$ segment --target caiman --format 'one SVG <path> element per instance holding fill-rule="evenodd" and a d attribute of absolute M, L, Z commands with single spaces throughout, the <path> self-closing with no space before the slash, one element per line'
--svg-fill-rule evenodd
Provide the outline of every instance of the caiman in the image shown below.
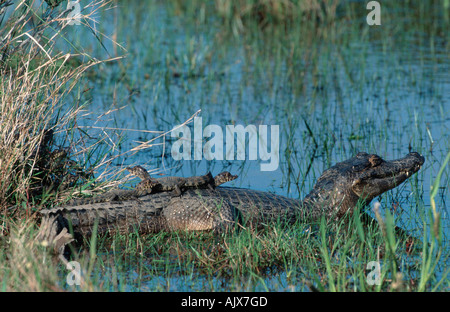
<path fill-rule="evenodd" d="M 148 172 L 141 166 L 136 166 L 132 168 L 127 168 L 132 174 L 137 176 L 143 180 L 132 190 L 118 189 L 107 192 L 98 196 L 87 198 L 73 199 L 67 202 L 67 205 L 72 206 L 84 205 L 107 202 L 114 202 L 126 200 L 137 199 L 143 196 L 160 192 L 165 192 L 172 191 L 172 196 L 180 196 L 185 190 L 190 188 L 194 189 L 207 188 L 213 189 L 218 186 L 237 178 L 237 176 L 225 171 L 220 173 L 214 177 L 209 171 L 206 175 L 183 178 L 185 177 L 173 177 L 151 178 Z"/>
<path fill-rule="evenodd" d="M 219 174 L 213 178 L 212 174 L 209 172 L 205 175 L 185 178 L 183 177 L 172 177 L 152 178 L 148 172 L 142 166 L 136 166 L 131 168 L 129 167 L 126 169 L 131 173 L 139 177 L 142 181 L 137 185 L 135 189 L 138 195 L 141 196 L 157 192 L 172 191 L 173 196 L 180 196 L 186 189 L 190 188 L 194 189 L 207 188 L 213 189 L 217 186 L 235 179 L 238 177 L 226 171 Z"/>
<path fill-rule="evenodd" d="M 91 233 L 95 225 L 99 234 L 111 231 L 147 233 L 176 230 L 213 230 L 220 231 L 234 225 L 238 222 L 247 225 L 252 224 L 257 227 L 278 220 L 289 223 L 299 220 L 311 221 L 318 220 L 323 216 L 330 220 L 337 219 L 352 212 L 354 207 L 361 203 L 368 204 L 375 197 L 399 185 L 420 169 L 425 160 L 420 154 L 413 152 L 400 159 L 386 161 L 375 154 L 359 153 L 354 157 L 339 163 L 324 171 L 311 191 L 302 201 L 266 192 L 241 188 L 227 187 L 188 189 L 180 197 L 174 197 L 168 192 L 160 192 L 124 201 L 96 203 L 84 205 L 59 207 L 40 211 L 47 220 L 54 217 L 59 230 L 70 225 L 76 235 L 86 235 Z"/>

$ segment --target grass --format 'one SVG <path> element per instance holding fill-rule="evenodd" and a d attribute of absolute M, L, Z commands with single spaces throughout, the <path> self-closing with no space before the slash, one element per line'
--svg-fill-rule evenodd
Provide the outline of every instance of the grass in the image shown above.
<path fill-rule="evenodd" d="M 171 2 L 163 6 L 157 2 L 114 3 L 118 8 L 96 11 L 100 31 L 94 35 L 92 25 L 81 28 L 57 26 L 45 3 L 37 10 L 22 6 L 25 11 L 2 22 L 1 64 L 0 183 L 1 230 L 0 251 L 0 277 L 2 290 L 41 291 L 74 290 L 143 290 L 420 291 L 448 291 L 448 218 L 445 214 L 445 193 L 448 189 L 448 166 L 439 164 L 448 152 L 449 142 L 445 129 L 445 84 L 441 83 L 442 51 L 449 51 L 445 41 L 445 8 L 422 1 L 418 7 L 412 2 L 402 5 L 382 3 L 382 28 L 368 28 L 365 24 L 366 9 L 355 2 L 293 1 L 220 1 L 208 2 L 192 0 Z M 64 262 L 52 259 L 48 248 L 35 239 L 39 222 L 34 212 L 80 193 L 94 193 L 121 183 L 119 166 L 131 160 L 152 167 L 178 167 L 186 175 L 204 169 L 196 162 L 181 165 L 160 156 L 158 141 L 153 139 L 192 116 L 191 105 L 203 112 L 204 123 L 280 124 L 283 162 L 273 181 L 252 181 L 252 162 L 232 164 L 225 169 L 238 170 L 243 186 L 268 189 L 299 198 L 308 191 L 323 169 L 350 156 L 357 150 L 371 151 L 391 159 L 403 155 L 409 147 L 426 155 L 425 167 L 406 183 L 380 198 L 381 208 L 375 214 L 379 224 L 364 225 L 357 214 L 344 222 L 294 225 L 273 224 L 262 230 L 244 229 L 218 236 L 208 233 L 166 233 L 144 236 L 134 233 L 109 237 L 89 237 L 81 250 L 70 259 L 78 262 L 83 273 L 81 286 L 70 286 L 65 282 L 69 270 Z M 50 152 L 70 146 L 66 159 L 95 174 L 64 189 L 55 187 L 53 182 L 77 170 L 73 167 L 58 169 L 57 176 L 51 175 L 40 159 L 39 148 L 46 148 Z M 380 262 L 381 285 L 369 285 L 367 279 L 372 270 L 366 266 L 371 260 Z M 403 226 L 422 242 L 411 245 L 409 238 L 394 236 L 394 224 Z M 55 140 L 44 145 L 46 129 L 55 129 Z M 127 58 L 108 63 L 96 61 L 120 56 L 121 51 L 129 54 Z M 88 110 L 106 112 L 99 117 L 87 114 Z M 124 141 L 110 130 L 128 134 Z M 433 185 L 428 205 L 428 184 Z M 161 129 L 156 135 L 146 129 Z M 208 162 L 206 168 L 222 165 Z M 122 50 L 114 41 L 123 45 L 128 51 Z M 307 4 L 317 9 L 302 9 Z"/>
<path fill-rule="evenodd" d="M 219 236 L 208 233 L 161 233 L 149 236 L 141 236 L 136 233 L 100 239 L 96 242 L 87 239 L 85 251 L 71 259 L 79 262 L 83 273 L 83 284 L 71 287 L 64 284 L 68 272 L 61 263 L 55 265 L 44 246 L 35 240 L 35 227 L 29 224 L 11 234 L 12 242 L 0 255 L 3 263 L 12 264 L 3 273 L 4 289 L 15 290 L 100 290 L 113 291 L 138 289 L 148 287 L 153 290 L 186 290 L 209 291 L 216 290 L 220 282 L 226 285 L 224 289 L 233 290 L 264 290 L 371 291 L 426 291 L 444 289 L 448 268 L 441 277 L 437 276 L 437 265 L 442 256 L 443 246 L 429 241 L 431 245 L 410 247 L 404 237 L 394 238 L 392 224 L 386 220 L 386 230 L 381 232 L 377 224 L 365 228 L 356 214 L 350 221 L 337 224 L 317 224 L 314 231 L 308 230 L 308 226 L 300 223 L 287 227 L 279 223 L 259 231 L 248 229 Z M 379 261 L 381 265 L 382 284 L 370 286 L 367 282 L 369 272 L 366 267 L 370 261 Z M 271 277 L 286 273 L 286 280 L 270 286 Z M 131 280 L 137 277 L 128 276 L 129 269 L 139 274 L 137 284 Z M 42 263 L 54 264 L 42 267 Z M 430 240 L 424 237 L 424 243 Z M 167 285 L 170 280 L 173 284 Z"/>
<path fill-rule="evenodd" d="M 80 47 L 70 46 L 78 52 L 72 53 L 56 48 L 60 41 L 66 41 L 65 30 L 69 21 L 63 18 L 67 10 L 58 11 L 44 3 L 38 5 L 32 1 L 21 1 L 10 7 L 12 1 L 2 1 L 0 8 L 2 42 L 0 46 L 1 63 L 0 94 L 1 107 L 0 128 L 1 141 L 0 146 L 0 223 L 2 254 L 1 274 L 3 290 L 22 290 L 31 291 L 58 290 L 55 281 L 58 277 L 58 265 L 41 266 L 51 260 L 48 251 L 36 238 L 36 212 L 42 208 L 65 201 L 73 193 L 74 189 L 95 180 L 88 172 L 100 164 L 89 155 L 99 141 L 95 142 L 94 147 L 88 145 L 88 135 L 77 127 L 77 119 L 83 108 L 79 103 L 68 107 L 66 103 L 78 98 L 74 97 L 79 90 L 79 82 L 86 71 L 102 62 L 90 58 L 85 62 L 79 62 L 82 58 L 87 56 Z M 95 9 L 82 16 L 83 20 L 89 22 Z M 105 6 L 105 2 L 101 1 L 94 4 L 100 7 Z"/>
<path fill-rule="evenodd" d="M 188 233 L 184 232 L 162 233 L 149 236 L 140 236 L 136 233 L 100 240 L 96 248 L 98 252 L 93 272 L 102 272 L 101 277 L 93 274 L 98 279 L 94 284 L 101 284 L 105 290 L 131 290 L 135 287 L 149 287 L 154 290 L 179 290 L 214 291 L 219 287 L 224 290 L 266 290 L 369 291 L 427 291 L 445 286 L 446 269 L 442 278 L 436 275 L 437 268 L 430 266 L 429 261 L 435 266 L 442 256 L 443 245 L 439 245 L 437 249 L 429 250 L 424 246 L 411 246 L 407 237 L 396 237 L 393 233 L 394 229 L 391 215 L 386 215 L 386 220 L 382 220 L 383 230 L 375 223 L 367 227 L 363 225 L 357 213 L 349 220 L 334 224 L 327 224 L 323 221 L 313 227 L 300 223 L 287 227 L 281 223 L 272 225 L 262 230 L 246 229 L 218 236 L 211 233 Z M 381 285 L 370 286 L 367 281 L 369 272 L 366 265 L 372 261 L 379 261 L 381 268 Z M 116 285 L 107 284 L 114 280 L 113 276 L 114 271 L 121 272 L 132 270 L 138 272 L 141 285 L 131 282 L 125 274 Z M 271 278 L 284 273 L 286 278 L 272 286 Z M 426 252 L 426 256 L 421 260 L 422 247 Z M 225 284 L 221 288 L 218 283 Z"/>
<path fill-rule="evenodd" d="M 2 210 L 2 216 L 13 217 L 25 214 L 29 217 L 35 208 L 57 199 L 58 188 L 64 184 L 68 179 L 76 170 L 75 166 L 69 164 L 69 159 L 85 167 L 87 148 L 83 151 L 80 145 L 86 141 L 77 134 L 77 117 L 83 109 L 82 105 L 65 106 L 66 102 L 73 100 L 73 92 L 84 72 L 100 62 L 93 60 L 85 63 L 71 62 L 82 55 L 81 49 L 76 55 L 55 49 L 57 41 L 65 39 L 64 32 L 67 21 L 58 30 L 55 26 L 60 16 L 44 3 L 38 8 L 25 1 L 20 2 L 17 7 L 7 7 L 10 3 L 6 1 L 1 4 L 3 19 L 7 13 L 9 18 L 2 20 L 1 32 L 4 39 L 0 50 L 2 61 L 0 68 L 1 73 L 0 90 L 2 112 L 0 126 L 2 140 L 0 147 L 0 158 L 1 180 L 0 203 Z M 55 155 L 55 162 L 61 161 L 55 169 L 51 167 L 49 155 Z M 65 154 L 59 159 L 56 155 L 60 153 Z M 89 21 L 90 14 L 83 16 Z M 17 209 L 6 209 L 15 205 Z M 61 146 L 68 142 L 69 146 Z"/>

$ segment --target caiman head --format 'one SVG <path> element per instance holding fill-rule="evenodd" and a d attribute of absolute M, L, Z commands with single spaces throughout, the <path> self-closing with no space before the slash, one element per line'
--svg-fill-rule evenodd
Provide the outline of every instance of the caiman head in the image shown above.
<path fill-rule="evenodd" d="M 317 209 L 318 204 L 330 214 L 335 214 L 339 217 L 352 210 L 358 203 L 364 201 L 367 205 L 375 197 L 399 185 L 420 169 L 425 160 L 423 156 L 415 152 L 409 154 L 402 158 L 390 161 L 385 161 L 378 155 L 361 152 L 354 157 L 337 164 L 323 172 L 310 194 L 305 198 L 305 202 L 310 205 L 313 204 Z"/>

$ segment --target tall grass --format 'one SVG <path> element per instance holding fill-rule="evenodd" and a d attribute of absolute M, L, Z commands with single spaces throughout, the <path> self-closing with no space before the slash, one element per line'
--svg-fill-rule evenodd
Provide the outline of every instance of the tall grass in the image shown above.
<path fill-rule="evenodd" d="M 422 259 L 421 276 L 418 291 L 424 291 L 432 285 L 432 290 L 438 289 L 446 280 L 450 272 L 450 268 L 446 267 L 443 271 L 441 268 L 441 274 L 442 278 L 436 281 L 435 278 L 435 271 L 439 269 L 438 267 L 441 262 L 448 263 L 450 255 L 448 253 L 448 249 L 445 244 L 448 243 L 448 238 L 444 239 L 443 234 L 444 234 L 441 222 L 441 213 L 436 210 L 435 198 L 437 194 L 437 190 L 441 182 L 442 174 L 445 169 L 448 165 L 450 161 L 450 152 L 448 152 L 431 187 L 430 194 L 431 209 L 429 215 L 429 225 L 430 231 L 424 231 L 423 244 Z"/>
<path fill-rule="evenodd" d="M 74 130 L 77 125 L 77 118 L 82 108 L 73 92 L 84 73 L 90 68 L 100 62 L 89 58 L 84 63 L 82 59 L 88 57 L 81 48 L 72 46 L 79 53 L 73 54 L 59 49 L 61 41 L 66 42 L 64 31 L 71 21 L 67 18 L 68 10 L 55 8 L 39 1 L 20 1 L 13 6 L 11 1 L 4 1 L 0 4 L 1 20 L 0 34 L 2 39 L 0 47 L 0 111 L 0 204 L 2 216 L 12 216 L 17 213 L 31 215 L 32 208 L 46 203 L 49 197 L 55 199 L 56 190 L 64 183 L 69 184 L 70 177 L 74 175 L 74 167 L 69 165 L 68 159 L 73 161 Z M 95 9 L 82 15 L 80 20 L 89 22 Z M 106 1 L 91 2 L 91 6 L 106 6 Z M 60 146 L 65 141 L 69 146 Z M 74 100 L 73 105 L 66 105 Z"/>
<path fill-rule="evenodd" d="M 62 193 L 63 187 L 72 187 L 78 183 L 76 171 L 84 172 L 83 161 L 89 150 L 89 146 L 77 147 L 79 154 L 75 155 L 74 146 L 86 140 L 86 133 L 80 131 L 76 136 L 77 118 L 83 107 L 77 101 L 76 94 L 80 92 L 78 84 L 86 71 L 93 66 L 101 62 L 90 58 L 81 47 L 76 47 L 65 38 L 65 27 L 71 27 L 71 21 L 68 17 L 69 9 L 55 1 L 52 6 L 43 1 L 9 1 L 1 1 L 0 6 L 0 206 L 0 231 L 1 235 L 0 272 L 1 286 L 3 290 L 18 290 L 39 291 L 60 289 L 55 282 L 58 278 L 58 265 L 42 265 L 51 261 L 49 250 L 37 239 L 35 211 L 67 197 L 70 193 Z M 106 6 L 108 1 L 91 1 L 88 9 L 79 16 L 81 22 L 89 27 L 93 15 L 98 9 Z M 61 49 L 61 42 L 69 43 L 66 51 Z M 68 105 L 68 101 L 75 101 L 74 105 Z"/>

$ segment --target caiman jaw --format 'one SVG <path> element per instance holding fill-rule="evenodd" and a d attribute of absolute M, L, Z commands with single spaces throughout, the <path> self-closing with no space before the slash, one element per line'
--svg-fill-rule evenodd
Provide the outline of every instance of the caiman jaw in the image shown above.
<path fill-rule="evenodd" d="M 424 157 L 419 154 L 414 152 L 409 154 L 403 158 L 391 161 L 381 161 L 379 164 L 360 173 L 360 176 L 353 181 L 352 186 L 354 193 L 361 197 L 364 197 L 370 200 L 386 191 L 391 189 L 399 185 L 419 170 L 425 161 Z"/>

